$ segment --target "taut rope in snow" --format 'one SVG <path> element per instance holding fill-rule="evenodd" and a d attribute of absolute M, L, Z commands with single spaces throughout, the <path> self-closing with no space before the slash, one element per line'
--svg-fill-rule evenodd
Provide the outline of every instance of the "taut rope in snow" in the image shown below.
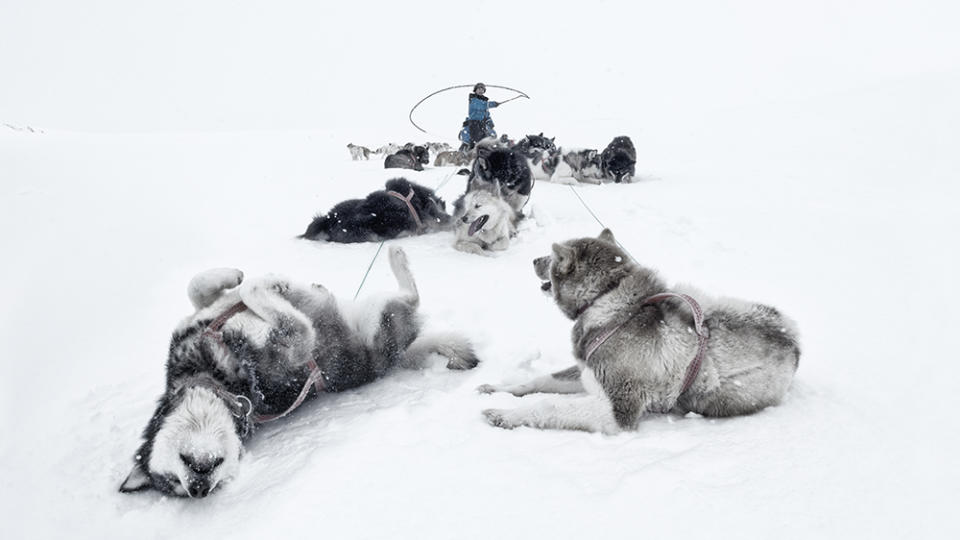
<path fill-rule="evenodd" d="M 375 254 L 369 265 L 355 294 L 353 299 L 356 300 L 365 283 L 374 264 L 386 240 L 381 241 Z"/>
<path fill-rule="evenodd" d="M 435 91 L 418 101 L 411 109 L 408 115 L 408 118 L 411 123 L 415 127 L 422 132 L 428 134 L 430 133 L 415 123 L 412 117 L 414 112 L 423 102 L 437 94 L 447 91 L 460 88 L 473 88 L 475 84 L 465 84 L 452 86 Z M 519 90 L 504 86 L 494 85 L 485 85 L 489 88 L 497 88 L 515 92 L 519 95 L 499 103 L 500 104 L 508 102 L 521 97 L 529 99 L 531 98 L 525 93 Z"/>
<path fill-rule="evenodd" d="M 384 244 L 385 244 L 386 240 L 380 242 L 377 250 L 372 259 L 353 298 L 355 301 L 361 291 Z M 457 173 L 449 173 L 439 184 L 434 191 L 438 191 Z M 408 198 L 400 196 L 398 198 L 406 202 L 410 210 L 416 218 L 415 211 Z M 417 218 L 418 226 L 422 228 L 422 223 L 420 223 L 419 218 Z M 413 191 L 411 190 L 410 196 L 412 197 Z"/>
<path fill-rule="evenodd" d="M 607 229 L 606 225 L 602 222 L 593 210 L 589 206 L 576 190 L 573 185 L 569 185 L 570 189 L 584 207 L 603 229 Z M 626 248 L 620 242 L 615 239 L 616 244 L 636 263 L 639 263 Z"/>

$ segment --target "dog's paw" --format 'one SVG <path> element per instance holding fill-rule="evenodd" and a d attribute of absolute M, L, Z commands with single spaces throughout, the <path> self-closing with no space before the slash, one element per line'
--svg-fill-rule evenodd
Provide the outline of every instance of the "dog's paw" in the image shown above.
<path fill-rule="evenodd" d="M 479 363 L 479 359 L 473 353 L 468 355 L 459 355 L 448 360 L 447 369 L 456 370 L 466 370 L 475 368 Z"/>
<path fill-rule="evenodd" d="M 485 394 L 490 394 L 495 393 L 501 391 L 497 386 L 489 384 L 484 384 L 477 387 L 476 390 L 478 393 Z"/>
<path fill-rule="evenodd" d="M 507 429 L 513 429 L 519 425 L 509 419 L 509 411 L 501 409 L 487 409 L 481 412 L 488 423 L 492 426 Z"/>
<path fill-rule="evenodd" d="M 288 281 L 278 279 L 274 281 L 270 284 L 270 289 L 274 292 L 278 294 L 282 295 L 288 292 L 290 288 L 290 285 Z"/>

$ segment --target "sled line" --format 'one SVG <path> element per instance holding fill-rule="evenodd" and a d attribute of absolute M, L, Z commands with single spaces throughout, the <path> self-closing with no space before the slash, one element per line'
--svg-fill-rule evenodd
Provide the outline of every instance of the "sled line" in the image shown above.
<path fill-rule="evenodd" d="M 580 195 L 573 185 L 569 185 L 570 190 L 589 213 L 604 230 L 608 228 L 600 219 Z M 629 251 L 625 246 L 618 241 L 614 238 L 616 244 L 622 249 L 633 262 L 639 264 L 637 260 Z"/>

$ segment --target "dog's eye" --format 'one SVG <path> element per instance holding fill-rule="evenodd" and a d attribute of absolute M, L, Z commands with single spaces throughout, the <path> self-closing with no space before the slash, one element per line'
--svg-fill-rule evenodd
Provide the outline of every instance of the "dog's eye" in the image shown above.
<path fill-rule="evenodd" d="M 479 204 L 475 204 L 475 209 L 478 209 L 482 206 Z"/>

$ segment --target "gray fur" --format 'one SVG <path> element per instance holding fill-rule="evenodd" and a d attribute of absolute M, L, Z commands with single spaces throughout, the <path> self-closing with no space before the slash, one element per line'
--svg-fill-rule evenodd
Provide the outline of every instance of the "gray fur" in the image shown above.
<path fill-rule="evenodd" d="M 608 229 L 597 238 L 581 238 L 554 245 L 552 255 L 534 260 L 535 271 L 562 312 L 575 322 L 572 334 L 573 350 L 586 396 L 574 398 L 555 397 L 513 410 L 490 410 L 483 412 L 492 425 L 509 428 L 523 425 L 541 428 L 580 429 L 610 433 L 637 428 L 638 419 L 649 413 L 692 412 L 714 417 L 749 414 L 780 402 L 791 384 L 798 362 L 800 351 L 795 324 L 770 306 L 729 299 L 716 300 L 687 287 L 668 288 L 655 272 L 629 260 Z M 702 306 L 710 335 L 703 364 L 691 388 L 681 395 L 684 375 L 697 350 L 697 338 L 692 329 L 694 319 L 686 303 L 675 299 L 643 306 L 644 299 L 667 290 L 689 294 Z M 562 383 L 573 372 L 569 370 L 514 387 L 484 386 L 480 391 L 507 391 L 519 395 L 541 391 L 570 391 L 576 387 Z M 590 343 L 610 329 L 619 327 L 588 360 L 585 354 Z"/>
<path fill-rule="evenodd" d="M 295 401 L 310 373 L 309 361 L 314 360 L 322 372 L 325 391 L 335 392 L 357 387 L 386 374 L 393 367 L 421 367 L 431 355 L 446 356 L 451 369 L 470 369 L 478 363 L 468 340 L 456 335 L 421 335 L 417 310 L 420 298 L 405 252 L 396 247 L 390 249 L 390 264 L 399 286 L 398 292 L 358 302 L 340 302 L 323 287 L 292 284 L 276 276 L 246 281 L 237 269 L 215 269 L 200 274 L 191 281 L 187 292 L 197 311 L 182 322 L 175 331 L 169 349 L 166 390 L 143 434 L 144 441 L 135 455 L 134 468 L 121 486 L 122 493 L 151 489 L 178 496 L 204 497 L 235 476 L 243 445 L 253 430 L 252 419 L 259 416 L 284 413 Z M 218 335 L 206 332 L 212 321 L 241 301 L 247 308 L 227 319 Z M 311 387 L 308 398 L 317 398 L 317 391 Z"/>

